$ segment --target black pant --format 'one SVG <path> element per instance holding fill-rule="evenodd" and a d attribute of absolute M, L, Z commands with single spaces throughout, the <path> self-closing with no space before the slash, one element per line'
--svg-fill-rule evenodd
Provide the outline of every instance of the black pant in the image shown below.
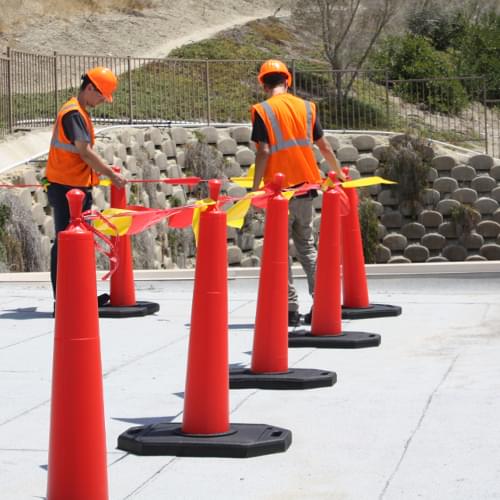
<path fill-rule="evenodd" d="M 51 280 L 53 289 L 54 297 L 56 293 L 57 263 L 57 236 L 59 232 L 65 230 L 69 224 L 70 219 L 69 208 L 66 196 L 67 192 L 75 188 L 73 187 L 54 183 L 50 183 L 47 190 L 48 200 L 53 209 L 53 216 L 56 236 L 51 251 Z M 92 195 L 91 188 L 85 187 L 77 187 L 85 193 L 82 210 L 89 210 L 92 205 Z"/>

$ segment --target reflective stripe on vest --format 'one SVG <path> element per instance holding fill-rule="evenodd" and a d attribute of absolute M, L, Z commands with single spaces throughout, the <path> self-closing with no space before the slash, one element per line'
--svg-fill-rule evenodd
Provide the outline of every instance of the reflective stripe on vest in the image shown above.
<path fill-rule="evenodd" d="M 309 137 L 303 138 L 284 140 L 283 135 L 275 114 L 268 102 L 266 101 L 261 104 L 271 124 L 276 140 L 276 145 L 270 145 L 270 152 L 273 153 L 296 146 L 312 146 L 312 143 Z M 307 101 L 304 101 L 306 108 L 306 133 L 312 130 L 312 114 L 311 103 Z"/>
<path fill-rule="evenodd" d="M 59 141 L 59 125 L 62 120 L 58 120 L 54 129 L 51 142 L 51 147 L 62 149 L 69 152 L 78 154 L 78 151 L 74 144 L 66 143 Z M 77 106 L 73 104 L 69 104 L 68 106 L 63 107 L 60 111 L 60 113 L 65 112 L 72 109 L 74 110 L 78 110 Z"/>

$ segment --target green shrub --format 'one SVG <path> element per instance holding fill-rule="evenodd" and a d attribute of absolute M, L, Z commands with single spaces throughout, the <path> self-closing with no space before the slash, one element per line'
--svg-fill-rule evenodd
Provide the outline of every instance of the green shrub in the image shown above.
<path fill-rule="evenodd" d="M 481 219 L 481 216 L 479 212 L 469 205 L 461 203 L 458 207 L 451 209 L 451 216 L 452 220 L 455 225 L 457 234 L 460 238 L 468 235 L 474 230 Z"/>
<path fill-rule="evenodd" d="M 399 201 L 400 207 L 404 209 L 408 208 L 412 217 L 415 218 L 421 207 L 422 196 L 427 186 L 431 155 L 432 150 L 425 139 L 421 137 L 407 133 L 407 134 L 396 136 L 392 139 L 383 162 L 381 162 L 381 166 L 384 178 L 398 182 L 388 188 L 393 190 Z"/>
<path fill-rule="evenodd" d="M 447 53 L 436 50 L 426 38 L 409 34 L 409 35 L 388 37 L 374 53 L 371 58 L 371 62 L 375 69 L 382 70 L 387 70 L 393 92 L 409 102 L 422 105 L 430 111 L 455 114 L 464 109 L 468 103 L 467 94 L 456 72 L 451 56 Z"/>
<path fill-rule="evenodd" d="M 363 246 L 364 258 L 366 263 L 376 263 L 376 253 L 378 245 L 378 218 L 376 211 L 375 205 L 369 195 L 363 195 L 360 197 L 358 211 L 362 240 Z"/>
<path fill-rule="evenodd" d="M 492 11 L 480 17 L 476 23 L 470 22 L 467 24 L 464 36 L 457 40 L 456 47 L 455 61 L 459 72 L 463 74 L 474 75 L 485 75 L 486 79 L 487 99 L 500 99 L 500 15 Z"/>
<path fill-rule="evenodd" d="M 455 8 L 451 9 L 444 8 L 436 3 L 427 3 L 429 4 L 419 5 L 409 11 L 407 18 L 407 24 L 409 32 L 414 35 L 428 39 L 434 48 L 438 50 L 443 51 L 455 46 L 457 40 L 461 38 L 465 31 L 465 21 L 459 10 Z"/>

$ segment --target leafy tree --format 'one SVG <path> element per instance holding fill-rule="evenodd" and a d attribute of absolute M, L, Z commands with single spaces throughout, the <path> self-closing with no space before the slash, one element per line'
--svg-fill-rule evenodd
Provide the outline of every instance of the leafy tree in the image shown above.
<path fill-rule="evenodd" d="M 487 88 L 487 97 L 490 99 L 500 99 L 500 14 L 492 10 L 482 15 L 475 21 L 468 21 L 464 35 L 458 42 L 456 46 L 456 62 L 458 70 L 461 74 L 485 75 Z"/>
<path fill-rule="evenodd" d="M 409 34 L 401 36 L 393 36 L 386 38 L 371 58 L 371 62 L 374 67 L 381 70 L 386 70 L 395 93 L 402 96 L 409 102 L 424 104 L 429 110 L 447 113 L 457 113 L 466 106 L 468 101 L 464 87 L 459 79 L 451 57 L 448 53 L 436 50 L 426 38 L 419 36 Z"/>
<path fill-rule="evenodd" d="M 465 28 L 465 20 L 462 12 L 455 8 L 443 8 L 442 4 L 434 2 L 418 6 L 418 5 L 409 11 L 407 18 L 407 24 L 409 32 L 414 35 L 424 37 L 429 40 L 434 48 L 438 50 L 443 51 L 455 45 L 457 40 L 464 34 Z"/>

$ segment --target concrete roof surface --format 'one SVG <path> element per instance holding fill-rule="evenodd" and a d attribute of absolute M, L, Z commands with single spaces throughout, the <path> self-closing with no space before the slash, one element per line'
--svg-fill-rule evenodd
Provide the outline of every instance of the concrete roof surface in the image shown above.
<path fill-rule="evenodd" d="M 230 419 L 232 423 L 264 423 L 292 430 L 293 442 L 286 452 L 246 459 L 155 457 L 135 456 L 116 449 L 117 436 L 132 426 L 163 421 L 181 421 L 193 286 L 193 281 L 137 281 L 137 298 L 160 303 L 160 313 L 140 318 L 100 320 L 101 350 L 103 368 L 110 499 L 244 499 L 287 500 L 310 499 L 355 500 L 483 500 L 500 498 L 500 281 L 499 274 L 369 278 L 370 301 L 401 306 L 404 313 L 398 317 L 343 321 L 343 329 L 379 333 L 383 339 L 380 347 L 354 350 L 301 348 L 289 349 L 289 366 L 336 371 L 339 380 L 333 387 L 288 391 L 253 389 L 230 391 Z M 52 299 L 48 283 L 0 282 L 0 498 L 8 500 L 44 498 L 46 494 L 53 336 Z M 229 279 L 229 363 L 250 364 L 258 280 L 249 278 Z M 304 278 L 297 281 L 303 313 L 311 307 Z M 100 291 L 107 291 L 107 284 L 99 282 Z"/>

